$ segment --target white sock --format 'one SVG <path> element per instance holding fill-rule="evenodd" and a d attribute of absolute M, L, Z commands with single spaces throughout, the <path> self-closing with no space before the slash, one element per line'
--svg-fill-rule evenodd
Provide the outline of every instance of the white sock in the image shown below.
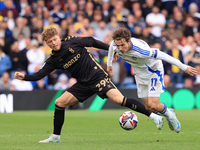
<path fill-rule="evenodd" d="M 167 108 L 165 113 L 162 115 L 164 115 L 170 119 L 174 116 L 172 115 L 174 115 L 172 111 L 171 111 Z"/>
<path fill-rule="evenodd" d="M 173 116 L 174 115 L 173 112 L 170 111 L 166 105 L 167 104 L 162 103 L 164 104 L 164 108 L 160 113 L 169 119 L 171 119 Z"/>
<path fill-rule="evenodd" d="M 155 117 L 153 116 L 157 116 L 156 115 L 155 113 L 151 113 L 149 117 L 151 120 Z"/>

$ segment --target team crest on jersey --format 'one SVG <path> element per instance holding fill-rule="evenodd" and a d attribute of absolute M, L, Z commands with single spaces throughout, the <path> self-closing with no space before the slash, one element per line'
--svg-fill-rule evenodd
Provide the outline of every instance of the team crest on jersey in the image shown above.
<path fill-rule="evenodd" d="M 132 56 L 133 60 L 137 60 L 137 57 L 133 57 Z"/>
<path fill-rule="evenodd" d="M 71 48 L 70 47 L 68 48 L 71 53 L 72 53 L 76 52 Z"/>

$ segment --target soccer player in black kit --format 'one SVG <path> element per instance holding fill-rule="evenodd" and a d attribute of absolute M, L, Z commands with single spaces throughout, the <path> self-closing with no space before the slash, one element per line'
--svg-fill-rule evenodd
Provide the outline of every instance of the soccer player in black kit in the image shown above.
<path fill-rule="evenodd" d="M 109 98 L 113 101 L 118 104 L 129 108 L 135 111 L 142 113 L 151 118 L 156 125 L 158 129 L 161 129 L 163 124 L 163 118 L 157 115 L 146 110 L 145 106 L 143 104 L 136 100 L 124 97 L 111 81 L 111 79 L 105 70 L 98 64 L 85 47 L 93 47 L 108 50 L 110 46 L 93 38 L 94 37 L 83 37 L 69 36 L 61 40 L 55 28 L 49 28 L 44 30 L 42 34 L 43 38 L 52 50 L 52 54 L 45 62 L 44 66 L 38 72 L 31 75 L 26 75 L 17 71 L 14 78 L 27 81 L 34 81 L 39 80 L 49 74 L 56 69 L 64 70 L 71 73 L 72 77 L 76 78 L 78 82 L 71 87 L 60 96 L 55 102 L 54 123 L 54 127 L 53 134 L 47 139 L 38 142 L 41 143 L 60 142 L 60 135 L 62 127 L 64 120 L 65 108 L 68 106 L 78 102 L 82 102 L 91 96 L 96 93 L 98 95 L 102 98 Z"/>

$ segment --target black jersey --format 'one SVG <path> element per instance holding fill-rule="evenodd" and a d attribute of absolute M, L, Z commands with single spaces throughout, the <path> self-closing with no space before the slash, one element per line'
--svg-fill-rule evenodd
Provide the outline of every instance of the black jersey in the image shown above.
<path fill-rule="evenodd" d="M 68 36 L 68 37 L 62 40 L 62 42 L 60 50 L 56 51 L 52 50 L 52 54 L 51 55 L 45 62 L 44 66 L 38 72 L 31 75 L 25 75 L 25 76 L 24 80 L 29 81 L 35 81 L 40 79 L 44 77 L 53 71 L 53 70 L 58 69 L 70 72 L 72 76 L 73 77 L 77 79 L 77 81 L 82 82 L 88 82 L 93 76 L 97 76 L 101 74 L 107 74 L 105 71 L 96 61 L 85 47 L 94 47 L 96 48 L 108 50 L 109 49 L 109 45 L 94 39 L 93 37 L 84 37 Z"/>

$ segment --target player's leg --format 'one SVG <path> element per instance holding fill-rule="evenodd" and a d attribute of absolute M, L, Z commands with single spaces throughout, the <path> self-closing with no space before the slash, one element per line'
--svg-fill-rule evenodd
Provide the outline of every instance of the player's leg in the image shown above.
<path fill-rule="evenodd" d="M 156 111 L 161 112 L 164 108 L 165 103 L 164 105 L 164 103 L 160 103 L 159 101 L 159 97 L 149 97 L 145 99 L 142 99 L 144 104 L 145 104 L 146 109 L 152 112 Z"/>
<path fill-rule="evenodd" d="M 149 110 L 151 109 L 147 106 L 149 105 L 146 105 L 144 100 L 147 99 L 148 99 L 149 91 L 149 86 L 148 84 L 144 84 L 144 81 L 137 76 L 135 76 L 136 81 L 137 85 L 137 89 L 138 97 L 142 99 L 144 104 L 145 104 L 145 108 L 148 110 Z M 164 121 L 163 123 L 163 117 L 159 115 L 155 115 L 153 112 L 149 117 L 156 125 L 158 129 L 161 129 L 163 125 Z"/>
<path fill-rule="evenodd" d="M 111 80 L 112 79 L 105 74 L 104 76 L 102 73 L 102 76 L 97 77 L 93 80 L 96 82 L 94 82 L 90 85 L 93 92 L 97 93 L 101 98 L 104 98 L 109 97 L 111 100 L 120 105 L 123 106 L 130 108 L 132 108 L 131 109 L 144 114 L 148 116 L 152 113 L 148 111 L 147 111 L 144 106 L 143 104 L 138 101 L 133 99 L 125 98 L 113 83 Z"/>
<path fill-rule="evenodd" d="M 158 112 L 167 117 L 168 123 L 170 127 L 170 129 L 172 129 L 170 125 L 172 125 L 175 131 L 178 132 L 180 131 L 180 123 L 177 119 L 173 112 L 169 110 L 165 104 L 164 103 L 160 103 L 159 98 L 160 100 L 160 94 L 163 92 L 165 92 L 165 89 L 163 81 L 163 76 L 164 74 L 163 67 L 161 66 L 155 71 L 149 68 L 149 72 L 150 71 L 153 73 L 147 84 L 144 84 L 143 80 L 136 76 L 136 80 L 138 83 L 138 96 L 141 98 L 143 98 L 143 102 L 145 105 L 147 110 L 154 112 Z M 148 95 L 143 96 L 143 92 L 144 90 L 146 91 L 147 89 L 147 93 Z M 146 95 L 146 92 L 145 93 Z"/>
<path fill-rule="evenodd" d="M 157 105 L 159 105 L 159 100 L 157 104 L 157 101 L 155 99 L 158 99 L 155 97 L 154 101 L 152 102 L 148 101 L 148 98 L 143 98 L 142 100 L 145 105 L 146 109 L 157 114 L 159 113 L 156 113 L 159 111 L 154 111 L 156 110 L 152 108 L 156 108 Z M 152 119 L 157 126 L 158 130 L 160 128 L 162 128 L 162 124 L 164 124 L 160 122 L 160 120 L 152 115 L 150 118 Z M 161 110 L 164 110 L 162 108 L 161 106 Z M 163 123 L 163 119 L 162 117 L 162 121 Z M 159 115 L 163 115 L 161 114 L 159 114 Z M 160 104 L 162 104 L 161 102 Z"/>
<path fill-rule="evenodd" d="M 60 141 L 60 135 L 63 123 L 64 123 L 64 120 L 65 108 L 70 105 L 74 104 L 78 102 L 82 102 L 94 94 L 96 92 L 91 91 L 90 87 L 87 86 L 87 84 L 83 84 L 78 82 L 71 87 L 58 98 L 55 103 L 54 121 L 54 127 L 53 134 L 47 139 L 39 142 L 41 143 L 58 142 Z"/>
<path fill-rule="evenodd" d="M 60 135 L 61 129 L 64 122 L 64 118 L 65 110 L 66 107 L 76 103 L 78 102 L 77 98 L 69 92 L 67 91 L 63 93 L 55 102 L 55 106 L 54 121 L 54 129 L 53 134 Z"/>
<path fill-rule="evenodd" d="M 143 100 L 144 103 L 147 109 L 153 112 L 158 112 L 165 116 L 167 118 L 170 129 L 174 129 L 177 133 L 179 132 L 181 127 L 180 123 L 176 117 L 176 116 L 173 112 L 169 110 L 165 104 L 160 102 L 160 94 L 165 91 L 163 80 L 163 75 L 162 71 L 160 72 L 154 73 L 150 80 L 149 84 L 148 85 L 148 98 L 144 99 Z"/>
<path fill-rule="evenodd" d="M 147 109 L 148 110 L 154 112 L 158 112 L 166 117 L 170 128 L 171 130 L 175 130 L 178 134 L 179 131 L 180 133 L 181 125 L 177 118 L 176 119 L 176 114 L 163 103 L 159 102 L 159 97 L 148 97 L 147 99 L 143 99 L 143 101 Z"/>
<path fill-rule="evenodd" d="M 120 105 L 123 106 L 127 107 L 133 110 L 144 114 L 148 116 L 152 113 L 148 111 L 147 111 L 144 106 L 143 104 L 136 100 L 124 97 L 119 90 L 115 89 L 110 89 L 106 94 L 111 100 Z"/>
<path fill-rule="evenodd" d="M 146 109 L 144 105 L 140 102 L 134 99 L 124 97 L 119 90 L 115 89 L 112 89 L 107 92 L 107 96 L 112 100 L 118 104 L 122 106 L 127 107 L 133 110 L 141 113 L 147 116 L 156 124 L 158 129 L 161 129 L 163 125 L 163 119 L 162 117 L 151 112 L 147 110 Z"/>
<path fill-rule="evenodd" d="M 60 135 L 61 131 L 64 121 L 65 112 L 65 108 L 70 105 L 74 104 L 78 102 L 77 98 L 69 92 L 67 91 L 65 92 L 57 99 L 55 103 L 54 120 L 54 127 L 53 134 L 47 139 L 40 141 L 39 142 L 39 143 L 43 143 L 58 142 L 56 143 L 60 142 Z"/>

